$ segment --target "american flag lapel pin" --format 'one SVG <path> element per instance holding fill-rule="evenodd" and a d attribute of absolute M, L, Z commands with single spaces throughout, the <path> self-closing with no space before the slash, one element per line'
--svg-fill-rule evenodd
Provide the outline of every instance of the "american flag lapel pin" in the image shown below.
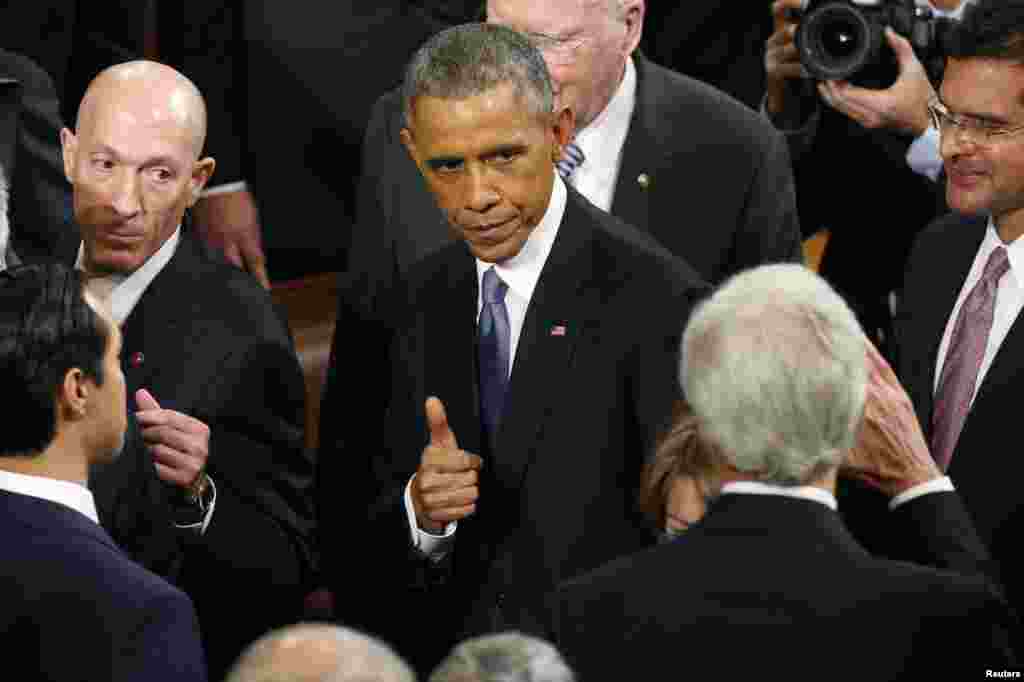
<path fill-rule="evenodd" d="M 562 337 L 566 336 L 567 329 L 565 325 L 553 325 L 550 330 L 550 336 L 555 337 Z"/>

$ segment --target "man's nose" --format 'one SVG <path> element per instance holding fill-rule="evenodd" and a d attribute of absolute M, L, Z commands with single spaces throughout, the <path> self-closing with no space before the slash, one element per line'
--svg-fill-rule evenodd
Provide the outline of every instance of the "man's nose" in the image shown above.
<path fill-rule="evenodd" d="M 491 184 L 488 169 L 476 167 L 470 170 L 467 179 L 468 184 L 466 202 L 466 208 L 478 212 L 484 212 L 500 202 L 500 195 Z"/>
<path fill-rule="evenodd" d="M 138 174 L 128 169 L 122 169 L 114 183 L 111 195 L 111 206 L 121 217 L 130 217 L 143 210 L 140 181 Z"/>

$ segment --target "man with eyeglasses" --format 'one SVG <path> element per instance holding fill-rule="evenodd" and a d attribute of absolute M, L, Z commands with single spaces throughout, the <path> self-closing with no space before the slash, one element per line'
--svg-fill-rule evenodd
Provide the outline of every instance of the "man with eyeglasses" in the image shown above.
<path fill-rule="evenodd" d="M 900 66 L 897 80 L 887 89 L 860 87 L 845 81 L 815 83 L 809 80 L 794 43 L 799 11 L 807 0 L 777 0 L 771 4 L 776 29 L 765 45 L 766 95 L 763 112 L 787 138 L 794 165 L 800 221 L 806 236 L 827 227 L 830 236 L 818 271 L 843 295 L 872 339 L 888 356 L 892 323 L 890 293 L 900 288 L 904 264 L 915 234 L 946 209 L 942 197 L 937 132 L 929 126 L 926 104 L 934 92 L 927 73 L 906 38 L 888 30 L 886 38 Z M 967 0 L 918 0 L 938 16 L 957 18 L 967 4 Z M 884 206 L 888 220 L 877 221 L 877 206 Z M 863 276 L 864 263 L 871 263 L 872 277 Z"/>
<path fill-rule="evenodd" d="M 1024 462 L 1015 451 L 1001 452 L 995 446 L 1013 437 L 1007 430 L 1018 412 L 1024 390 L 1024 323 L 1018 319 L 1024 298 L 1024 202 L 1024 0 L 980 0 L 966 11 L 956 31 L 939 93 L 929 108 L 942 141 L 940 147 L 946 175 L 946 199 L 953 213 L 934 222 L 922 232 L 909 258 L 902 301 L 895 324 L 899 373 L 909 393 L 939 466 L 947 470 L 999 565 L 1011 601 L 1022 603 L 1021 565 L 1015 552 L 1023 526 L 1020 481 L 1024 474 Z"/>

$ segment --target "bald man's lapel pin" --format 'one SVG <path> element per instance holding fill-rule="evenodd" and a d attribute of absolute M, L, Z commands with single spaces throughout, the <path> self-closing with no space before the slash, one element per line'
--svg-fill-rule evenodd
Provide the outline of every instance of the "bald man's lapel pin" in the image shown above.
<path fill-rule="evenodd" d="M 640 173 L 637 178 L 637 182 L 642 190 L 647 190 L 651 183 L 651 179 L 648 173 Z"/>

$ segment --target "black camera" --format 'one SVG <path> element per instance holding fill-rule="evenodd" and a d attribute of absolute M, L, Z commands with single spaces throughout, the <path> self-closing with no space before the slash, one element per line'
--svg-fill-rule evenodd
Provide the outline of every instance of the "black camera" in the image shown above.
<path fill-rule="evenodd" d="M 940 79 L 953 26 L 953 20 L 935 17 L 929 8 L 916 6 L 913 0 L 805 0 L 804 8 L 800 12 L 795 41 L 803 67 L 814 78 L 820 80 L 847 80 L 856 85 L 877 89 L 890 87 L 898 75 L 898 63 L 883 33 L 888 25 L 908 40 L 934 83 Z"/>

